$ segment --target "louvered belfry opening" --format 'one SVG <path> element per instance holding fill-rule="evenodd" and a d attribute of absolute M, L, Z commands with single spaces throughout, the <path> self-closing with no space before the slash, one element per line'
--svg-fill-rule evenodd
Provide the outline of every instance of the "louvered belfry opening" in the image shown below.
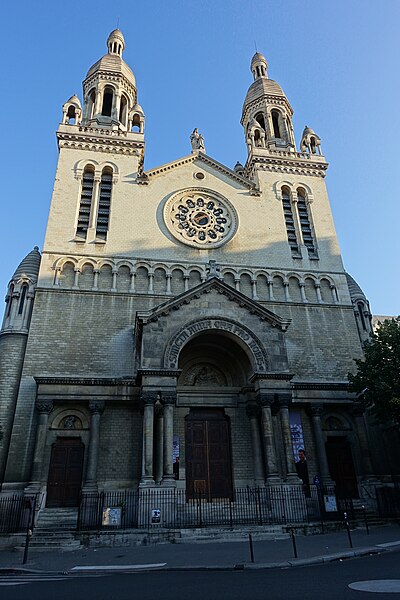
<path fill-rule="evenodd" d="M 282 188 L 282 202 L 287 233 L 289 245 L 293 254 L 299 254 L 299 249 L 297 237 L 294 220 L 291 202 L 290 193 L 287 188 Z"/>
<path fill-rule="evenodd" d="M 96 229 L 96 237 L 102 239 L 106 240 L 109 222 L 112 187 L 112 171 L 109 169 L 104 169 L 101 177 L 99 197 L 99 201 L 97 218 Z"/>
<path fill-rule="evenodd" d="M 76 233 L 77 237 L 86 238 L 87 232 L 89 227 L 92 204 L 94 183 L 94 169 L 91 167 L 87 167 L 83 173 L 80 206 Z"/>

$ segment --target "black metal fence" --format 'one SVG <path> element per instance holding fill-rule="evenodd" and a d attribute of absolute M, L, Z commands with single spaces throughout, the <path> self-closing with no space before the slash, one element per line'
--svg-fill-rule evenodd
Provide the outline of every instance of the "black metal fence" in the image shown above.
<path fill-rule="evenodd" d="M 15 494 L 13 495 L 0 495 L 0 533 L 6 534 L 26 531 L 29 524 L 32 513 L 36 504 L 36 496 L 28 497 L 19 494 Z"/>
<path fill-rule="evenodd" d="M 306 497 L 301 487 L 292 487 L 281 485 L 262 488 L 238 488 L 234 490 L 233 498 L 220 498 L 209 501 L 200 494 L 194 498 L 188 499 L 184 490 L 142 489 L 137 491 L 105 492 L 84 494 L 81 499 L 78 517 L 78 530 L 142 528 L 150 529 L 162 527 L 173 528 L 197 528 L 214 526 L 255 525 L 266 525 L 296 523 L 307 523 L 321 520 L 321 516 L 325 512 L 321 493 L 316 486 L 310 486 L 310 496 Z"/>
<path fill-rule="evenodd" d="M 400 488 L 397 486 L 393 487 L 376 487 L 376 493 L 377 507 L 379 516 L 383 518 L 400 518 Z"/>

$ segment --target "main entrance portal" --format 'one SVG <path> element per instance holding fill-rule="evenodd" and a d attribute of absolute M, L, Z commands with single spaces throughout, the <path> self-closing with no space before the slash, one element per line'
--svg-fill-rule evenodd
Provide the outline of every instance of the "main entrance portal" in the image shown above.
<path fill-rule="evenodd" d="M 339 498 L 358 498 L 359 496 L 357 483 L 351 449 L 350 445 L 346 438 L 341 436 L 328 437 L 326 445 L 326 450 L 330 474 L 336 485 L 336 492 Z"/>
<path fill-rule="evenodd" d="M 200 496 L 210 501 L 215 498 L 232 498 L 232 479 L 229 422 L 223 409 L 192 409 L 186 418 L 185 435 L 186 461 L 186 489 L 188 498 L 196 498 Z"/>
<path fill-rule="evenodd" d="M 47 488 L 47 496 L 46 507 L 73 507 L 79 505 L 79 500 L 81 487 L 84 455 L 84 445 L 79 438 L 66 438 L 57 440 L 52 447 Z"/>

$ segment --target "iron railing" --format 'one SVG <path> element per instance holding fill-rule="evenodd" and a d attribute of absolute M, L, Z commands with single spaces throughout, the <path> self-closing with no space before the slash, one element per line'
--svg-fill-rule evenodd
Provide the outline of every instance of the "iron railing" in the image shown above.
<path fill-rule="evenodd" d="M 142 528 L 150 529 L 164 527 L 173 529 L 244 525 L 267 525 L 297 523 L 307 523 L 321 520 L 321 516 L 325 514 L 320 490 L 315 486 L 310 486 L 310 496 L 306 498 L 301 487 L 293 487 L 280 485 L 260 488 L 235 488 L 232 498 L 216 498 L 209 502 L 201 493 L 192 498 L 187 498 L 186 490 L 145 489 L 110 492 L 86 493 L 82 495 L 78 515 L 78 530 Z"/>
<path fill-rule="evenodd" d="M 0 495 L 0 532 L 5 534 L 22 532 L 26 530 L 30 522 L 31 517 L 36 505 L 36 496 L 27 497 L 20 494 L 8 495 Z"/>
<path fill-rule="evenodd" d="M 379 516 L 383 518 L 391 518 L 400 519 L 400 488 L 395 485 L 394 487 L 384 486 L 375 488 L 376 493 L 377 507 Z"/>

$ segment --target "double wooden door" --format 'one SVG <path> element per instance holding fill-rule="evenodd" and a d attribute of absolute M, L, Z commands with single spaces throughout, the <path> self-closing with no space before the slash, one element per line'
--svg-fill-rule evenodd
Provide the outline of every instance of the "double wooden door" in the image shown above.
<path fill-rule="evenodd" d="M 48 479 L 47 486 L 47 497 L 46 506 L 51 507 L 73 507 L 79 505 L 79 501 L 81 488 L 84 456 L 84 445 L 79 438 L 64 438 L 56 441 L 52 446 Z"/>
<path fill-rule="evenodd" d="M 357 482 L 351 448 L 350 444 L 345 436 L 333 436 L 328 438 L 326 445 L 326 451 L 331 478 L 336 482 L 336 493 L 339 498 L 359 498 Z"/>
<path fill-rule="evenodd" d="M 232 498 L 232 480 L 229 423 L 223 411 L 218 409 L 210 410 L 192 410 L 186 420 L 185 443 L 186 465 L 186 489 L 188 498 L 196 498 L 201 497 L 210 501 L 215 498 Z"/>

